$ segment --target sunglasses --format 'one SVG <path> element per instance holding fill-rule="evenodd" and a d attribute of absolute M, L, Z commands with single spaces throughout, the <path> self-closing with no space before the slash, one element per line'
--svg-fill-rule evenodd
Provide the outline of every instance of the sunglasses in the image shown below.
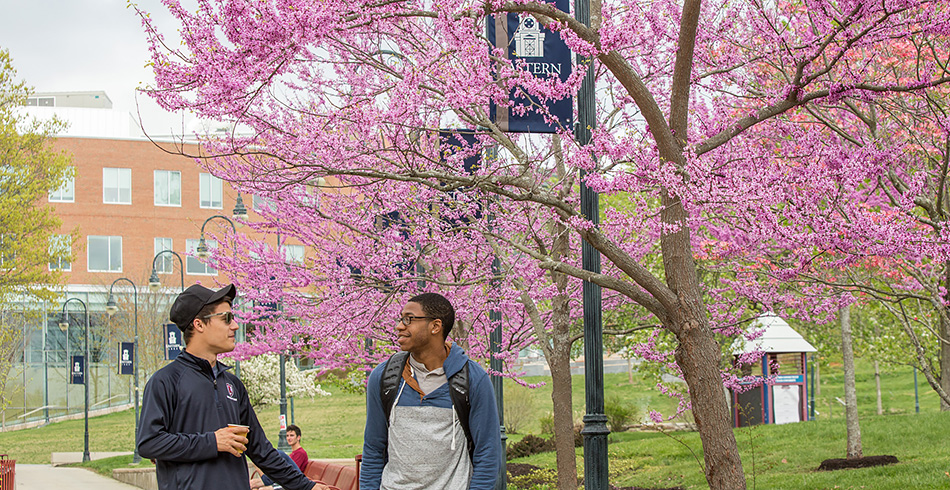
<path fill-rule="evenodd" d="M 234 320 L 234 315 L 232 311 L 224 311 L 226 312 L 221 312 L 208 315 L 201 317 L 201 318 L 206 320 L 217 316 L 221 316 L 226 325 L 230 325 Z"/>

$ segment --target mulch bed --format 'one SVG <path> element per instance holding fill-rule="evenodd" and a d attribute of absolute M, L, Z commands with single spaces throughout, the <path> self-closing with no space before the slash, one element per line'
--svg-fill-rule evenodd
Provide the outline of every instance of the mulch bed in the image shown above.
<path fill-rule="evenodd" d="M 522 463 L 507 463 L 507 469 L 508 473 L 515 477 L 520 476 L 526 475 L 534 471 L 541 469 L 540 467 L 534 465 Z"/>
<path fill-rule="evenodd" d="M 844 469 L 863 468 L 893 464 L 898 463 L 898 459 L 894 456 L 888 455 L 872 456 L 850 459 L 828 459 L 823 461 L 818 468 L 819 471 L 830 471 Z"/>

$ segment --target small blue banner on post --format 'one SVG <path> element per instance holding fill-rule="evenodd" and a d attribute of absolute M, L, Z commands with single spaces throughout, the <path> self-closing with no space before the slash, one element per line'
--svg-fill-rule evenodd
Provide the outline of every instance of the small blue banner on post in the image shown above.
<path fill-rule="evenodd" d="M 171 323 L 164 325 L 165 353 L 165 360 L 173 360 L 180 354 L 184 347 L 181 331 L 176 324 Z"/>
<path fill-rule="evenodd" d="M 134 371 L 134 342 L 119 342 L 118 360 L 119 371 L 118 369 L 118 374 L 123 375 L 132 375 Z"/>
<path fill-rule="evenodd" d="M 70 369 L 70 384 L 76 384 L 81 385 L 85 383 L 85 360 L 83 355 L 75 355 L 71 356 Z"/>
<path fill-rule="evenodd" d="M 507 57 L 515 62 L 516 66 L 537 78 L 557 77 L 563 83 L 572 74 L 572 53 L 558 33 L 540 25 L 532 15 L 508 13 L 504 16 L 489 16 L 487 29 L 489 41 L 497 48 L 507 49 Z M 490 119 L 504 132 L 554 133 L 560 130 L 570 131 L 573 126 L 573 100 L 570 96 L 555 100 L 542 101 L 535 95 L 528 94 L 523 87 L 516 87 L 509 92 L 510 107 L 498 106 L 494 101 L 490 101 Z M 565 0 L 544 0 L 564 12 L 569 12 L 569 2 Z"/>
<path fill-rule="evenodd" d="M 450 156 L 460 152 L 465 155 L 461 162 L 462 168 L 466 174 L 473 175 L 479 170 L 482 164 L 482 151 L 472 152 L 478 143 L 475 131 L 463 129 L 439 129 L 439 143 L 440 161 L 446 163 Z M 460 194 L 467 192 L 469 188 L 461 187 L 448 192 L 447 198 L 442 202 L 445 208 L 442 212 L 442 220 L 453 228 L 464 226 L 482 218 L 482 204 L 476 201 L 474 206 L 469 206 L 467 211 L 459 208 Z"/>

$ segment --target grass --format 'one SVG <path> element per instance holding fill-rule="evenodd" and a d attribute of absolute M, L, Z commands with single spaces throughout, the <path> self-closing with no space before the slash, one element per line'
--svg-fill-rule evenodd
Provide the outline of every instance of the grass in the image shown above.
<path fill-rule="evenodd" d="M 826 473 L 815 470 L 823 459 L 845 456 L 845 432 L 843 408 L 834 398 L 843 396 L 841 367 L 824 368 L 821 378 L 822 396 L 815 402 L 820 414 L 815 422 L 736 429 L 735 433 L 750 488 L 872 488 L 877 489 L 950 488 L 949 465 L 942 433 L 950 421 L 950 413 L 939 411 L 939 400 L 920 376 L 920 414 L 914 414 L 913 374 L 907 369 L 887 371 L 882 378 L 885 415 L 875 416 L 876 406 L 873 373 L 869 364 L 858 364 L 857 380 L 864 451 L 866 455 L 894 454 L 902 462 L 892 466 Z M 629 432 L 610 434 L 610 483 L 625 486 L 707 488 L 699 462 L 702 452 L 698 434 L 681 432 L 669 434 Z M 294 421 L 303 428 L 303 444 L 312 458 L 350 458 L 361 452 L 365 408 L 363 395 L 333 391 L 333 396 L 295 402 Z M 49 463 L 51 452 L 81 452 L 83 443 L 83 420 L 73 420 L 21 431 L 0 433 L 0 451 L 21 463 Z M 639 414 L 650 408 L 668 414 L 676 404 L 656 391 L 649 381 L 638 379 L 629 384 L 626 373 L 605 375 L 605 391 L 608 399 L 615 397 L 638 408 Z M 131 410 L 90 419 L 90 451 L 131 451 L 133 443 L 133 416 Z M 533 400 L 531 411 L 519 433 L 509 435 L 509 443 L 520 439 L 524 433 L 540 433 L 540 419 L 550 412 L 550 384 L 532 391 L 507 380 L 506 395 L 526 389 Z M 271 440 L 276 443 L 278 426 L 278 407 L 267 407 L 257 413 Z M 83 464 L 107 475 L 116 467 L 128 467 L 132 456 L 122 456 Z M 584 377 L 573 377 L 574 415 L 578 420 L 584 413 Z M 548 468 L 555 468 L 554 453 L 546 453 L 516 460 Z M 583 472 L 582 449 L 578 449 L 578 474 Z M 544 378 L 530 378 L 527 382 L 539 382 Z"/>

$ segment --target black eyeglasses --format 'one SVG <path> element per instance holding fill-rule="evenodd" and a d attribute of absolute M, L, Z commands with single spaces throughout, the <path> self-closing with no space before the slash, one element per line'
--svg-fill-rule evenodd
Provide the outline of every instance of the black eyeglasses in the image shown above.
<path fill-rule="evenodd" d="M 215 313 L 200 317 L 203 319 L 209 319 L 217 316 L 221 316 L 225 323 L 225 324 L 230 325 L 234 320 L 234 315 L 232 311 L 226 311 L 224 312 Z"/>
<path fill-rule="evenodd" d="M 398 318 L 400 322 L 408 327 L 413 321 L 420 319 L 431 319 L 433 320 L 437 318 L 425 316 L 415 316 L 408 315 Z"/>

